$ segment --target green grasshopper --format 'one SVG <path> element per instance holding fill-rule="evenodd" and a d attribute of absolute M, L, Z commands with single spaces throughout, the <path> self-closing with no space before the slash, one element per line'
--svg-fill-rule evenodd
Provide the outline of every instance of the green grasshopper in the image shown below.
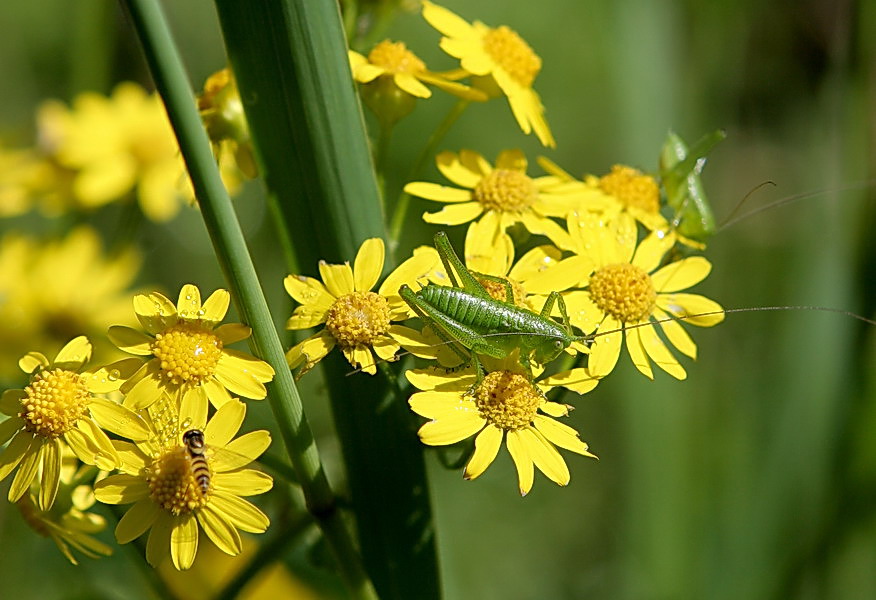
<path fill-rule="evenodd" d="M 465 364 L 474 364 L 479 381 L 484 374 L 477 353 L 499 359 L 507 357 L 517 349 L 520 353 L 520 360 L 532 380 L 531 359 L 540 364 L 551 362 L 575 341 L 588 342 L 590 337 L 573 335 L 564 300 L 558 292 L 551 292 L 540 314 L 515 305 L 510 283 L 502 278 L 469 271 L 456 254 L 444 232 L 438 232 L 434 238 L 434 243 L 453 287 L 430 283 L 415 293 L 407 284 L 400 287 L 399 294 L 425 323 L 434 324 L 437 335 L 453 349 Z M 491 296 L 475 276 L 502 284 L 506 292 L 506 302 L 498 301 Z M 559 324 L 550 317 L 555 303 L 559 308 L 564 323 Z"/>

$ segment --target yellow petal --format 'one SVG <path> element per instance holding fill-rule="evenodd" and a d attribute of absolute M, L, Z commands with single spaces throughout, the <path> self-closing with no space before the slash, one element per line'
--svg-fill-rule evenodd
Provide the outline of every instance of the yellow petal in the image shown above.
<path fill-rule="evenodd" d="M 500 231 L 498 236 L 494 238 L 495 226 L 487 220 L 482 219 L 470 224 L 465 239 L 465 262 L 467 267 L 472 270 L 481 273 L 503 277 L 508 273 L 514 259 L 514 246 L 510 236 Z"/>
<path fill-rule="evenodd" d="M 478 432 L 485 425 L 486 421 L 476 413 L 461 413 L 435 421 L 431 421 L 423 425 L 418 432 L 421 441 L 428 445 L 449 445 L 465 439 Z"/>
<path fill-rule="evenodd" d="M 484 177 L 485 173 L 480 170 L 480 164 L 476 161 L 470 161 L 468 165 L 462 163 L 459 155 L 453 152 L 446 151 L 439 153 L 436 157 L 436 165 L 443 176 L 455 184 L 470 189 L 474 189 Z M 470 192 L 466 192 L 468 200 L 472 198 Z M 473 164 L 474 169 L 470 168 Z"/>
<path fill-rule="evenodd" d="M 516 468 L 518 475 L 518 484 L 521 495 L 524 496 L 531 490 L 534 480 L 534 467 L 525 441 L 518 430 L 512 430 L 507 432 L 507 439 L 506 443 Z"/>
<path fill-rule="evenodd" d="M 463 477 L 468 480 L 474 479 L 481 475 L 494 460 L 498 453 L 504 436 L 504 431 L 492 425 L 488 425 L 483 430 L 475 439 L 475 450 L 471 458 L 465 468 Z"/>
<path fill-rule="evenodd" d="M 304 305 L 296 308 L 293 314 L 287 321 L 285 327 L 290 330 L 294 330 L 307 329 L 326 322 L 330 305 L 327 307 L 311 305 Z"/>
<path fill-rule="evenodd" d="M 265 430 L 258 430 L 246 434 L 227 444 L 225 448 L 228 452 L 217 453 L 213 462 L 214 469 L 218 472 L 224 472 L 239 468 L 250 463 L 263 453 L 269 446 L 271 442 L 271 437 L 269 432 Z"/>
<path fill-rule="evenodd" d="M 394 298 L 401 302 L 397 292 L 403 284 L 414 285 L 417 281 L 425 278 L 440 262 L 437 252 L 431 246 L 428 251 L 418 252 L 406 260 L 389 275 L 379 289 L 380 295 L 388 298 Z"/>
<path fill-rule="evenodd" d="M 222 321 L 224 319 L 230 304 L 230 294 L 227 290 L 221 289 L 216 289 L 204 303 L 196 318 L 215 323 Z"/>
<path fill-rule="evenodd" d="M 653 312 L 653 317 L 658 321 L 671 344 L 684 354 L 692 359 L 696 359 L 697 353 L 697 349 L 696 345 L 685 330 L 678 321 L 668 320 L 670 317 L 664 312 L 656 308 Z"/>
<path fill-rule="evenodd" d="M 523 255 L 511 269 L 508 274 L 513 279 L 526 282 L 528 291 L 528 281 L 540 273 L 546 271 L 561 260 L 562 252 L 552 245 L 542 245 L 532 249 Z"/>
<path fill-rule="evenodd" d="M 593 264 L 588 258 L 578 255 L 574 255 L 555 264 L 549 268 L 531 276 L 526 282 L 526 292 L 536 294 L 548 294 L 552 291 L 561 291 L 577 286 L 588 278 L 593 269 Z"/>
<path fill-rule="evenodd" d="M 21 461 L 18 469 L 13 479 L 8 492 L 8 500 L 14 503 L 28 490 L 32 482 L 38 473 L 42 455 L 43 447 L 49 441 L 44 439 L 35 437 L 31 443 L 29 449 L 24 455 Z"/>
<path fill-rule="evenodd" d="M 214 408 L 219 409 L 226 403 L 232 400 L 231 394 L 229 392 L 224 386 L 215 379 L 208 379 L 199 386 L 206 394 L 210 404 L 212 404 Z"/>
<path fill-rule="evenodd" d="M 35 372 L 39 368 L 47 368 L 50 364 L 47 358 L 42 353 L 36 352 L 29 352 L 19 360 L 19 367 L 26 373 L 30 374 Z"/>
<path fill-rule="evenodd" d="M 186 570 L 190 568 L 193 563 L 197 551 L 198 541 L 198 528 L 196 518 L 190 513 L 184 513 L 175 518 L 171 534 L 171 555 L 174 566 L 180 570 Z"/>
<path fill-rule="evenodd" d="M 422 1 L 422 14 L 424 19 L 432 26 L 443 34 L 450 37 L 463 37 L 473 35 L 473 30 L 471 25 L 459 16 L 447 9 L 432 3 L 427 0 Z"/>
<path fill-rule="evenodd" d="M 384 265 L 385 251 L 383 240 L 379 238 L 368 238 L 361 246 L 357 254 L 354 264 L 353 272 L 354 276 L 354 287 L 355 291 L 365 292 L 371 290 L 377 282 L 381 274 Z"/>
<path fill-rule="evenodd" d="M 613 317 L 607 317 L 600 326 L 600 330 L 613 332 L 595 338 L 590 348 L 587 368 L 594 377 L 605 377 L 613 370 L 618 360 L 624 335 L 623 331 L 615 331 L 621 324 Z"/>
<path fill-rule="evenodd" d="M 572 428 L 553 419 L 537 414 L 533 421 L 534 426 L 548 441 L 561 448 L 586 456 L 596 458 L 596 456 L 589 452 L 588 445 L 579 438 L 578 433 Z"/>
<path fill-rule="evenodd" d="M 319 266 L 320 275 L 327 289 L 334 297 L 338 298 L 354 291 L 354 283 L 353 272 L 348 263 L 340 265 L 335 265 L 329 264 L 324 261 L 320 261 Z"/>
<path fill-rule="evenodd" d="M 215 492 L 211 500 L 211 504 L 216 510 L 240 529 L 252 533 L 263 533 L 270 524 L 268 517 L 251 503 L 239 497 L 221 492 Z"/>
<path fill-rule="evenodd" d="M 472 220 L 481 215 L 484 211 L 483 206 L 478 202 L 465 202 L 467 203 L 450 205 L 443 207 L 440 211 L 433 213 L 423 213 L 423 220 L 429 223 L 448 225 L 458 225 Z"/>
<path fill-rule="evenodd" d="M 342 351 L 350 364 L 361 371 L 372 375 L 376 374 L 376 362 L 371 352 L 370 348 L 362 345 L 357 345 L 352 347 L 343 347 Z"/>
<path fill-rule="evenodd" d="M 0 445 L 5 444 L 13 435 L 24 427 L 24 420 L 18 417 L 13 417 L 0 422 Z M 0 464 L 2 464 L 1 460 Z"/>
<path fill-rule="evenodd" d="M 243 402 L 233 400 L 224 404 L 221 408 L 217 410 L 213 417 L 204 429 L 205 438 L 206 442 L 212 445 L 223 446 L 227 445 L 240 429 L 246 414 L 246 407 Z"/>
<path fill-rule="evenodd" d="M 429 419 L 438 420 L 466 414 L 480 415 L 474 402 L 465 398 L 457 391 L 433 391 L 415 392 L 407 401 L 414 412 Z M 412 383 L 416 382 L 417 379 L 415 375 Z"/>
<path fill-rule="evenodd" d="M 521 437 L 525 439 L 532 459 L 536 467 L 544 473 L 549 479 L 562 486 L 568 485 L 570 478 L 569 470 L 564 460 L 557 450 L 533 427 L 520 430 Z"/>
<path fill-rule="evenodd" d="M 568 234 L 559 224 L 547 217 L 538 216 L 532 211 L 520 213 L 520 222 L 522 222 L 528 231 L 534 234 L 543 235 L 547 237 L 556 245 L 560 248 L 568 250 L 573 250 L 573 245 L 571 239 Z"/>
<path fill-rule="evenodd" d="M 240 469 L 232 472 L 224 473 L 217 473 L 213 479 L 214 489 L 238 496 L 248 496 L 260 494 L 269 491 L 273 486 L 273 480 L 270 475 L 253 469 Z"/>
<path fill-rule="evenodd" d="M 585 394 L 594 389 L 598 384 L 600 379 L 591 374 L 589 370 L 585 368 L 575 368 L 570 370 L 557 373 L 538 382 L 540 386 L 546 385 L 551 386 L 561 386 L 580 394 Z"/>
<path fill-rule="evenodd" d="M 36 443 L 32 434 L 21 429 L 15 436 L 4 451 L 0 455 L 0 480 L 5 479 L 21 462 L 24 457 L 30 450 L 32 444 Z"/>
<path fill-rule="evenodd" d="M 138 358 L 126 358 L 92 371 L 92 369 L 81 374 L 88 388 L 92 393 L 105 394 L 118 390 L 125 382 L 133 377 L 144 365 L 143 361 Z"/>
<path fill-rule="evenodd" d="M 664 255 L 674 244 L 675 240 L 674 236 L 668 235 L 661 231 L 657 231 L 650 234 L 638 244 L 634 256 L 632 260 L 632 264 L 641 268 L 647 273 L 651 273 L 659 266 Z"/>
<path fill-rule="evenodd" d="M 221 550 L 230 555 L 234 556 L 240 553 L 242 548 L 241 539 L 237 529 L 210 507 L 208 504 L 196 513 L 198 521 L 210 540 Z"/>
<path fill-rule="evenodd" d="M 685 322 L 698 326 L 705 327 L 713 326 L 723 321 L 725 316 L 722 308 L 718 303 L 699 295 L 691 294 L 675 293 L 673 294 L 657 294 L 656 305 L 675 316 L 684 317 Z"/>
<path fill-rule="evenodd" d="M 179 401 L 179 422 L 184 425 L 188 429 L 201 429 L 206 425 L 209 406 L 209 400 L 204 386 L 187 386 L 181 390 Z M 172 399 L 172 405 L 177 404 Z"/>
<path fill-rule="evenodd" d="M 149 488 L 145 479 L 141 476 L 125 474 L 117 474 L 108 477 L 94 484 L 95 497 L 101 502 L 109 504 L 128 504 L 149 496 Z"/>
<path fill-rule="evenodd" d="M 160 398 L 164 392 L 165 386 L 160 374 L 155 368 L 150 368 L 146 376 L 139 380 L 131 389 L 127 390 L 124 405 L 135 411 L 141 410 L 147 408 Z M 147 363 L 147 368 L 152 366 Z"/>
<path fill-rule="evenodd" d="M 120 349 L 129 353 L 141 356 L 148 356 L 152 354 L 151 344 L 155 339 L 142 332 L 126 326 L 111 326 L 108 331 L 108 338 Z"/>
<path fill-rule="evenodd" d="M 625 332 L 626 340 L 626 346 L 635 367 L 648 378 L 653 380 L 653 374 L 647 352 L 643 344 L 641 337 L 641 331 L 643 328 L 630 328 Z"/>
<path fill-rule="evenodd" d="M 120 436 L 133 440 L 146 440 L 153 434 L 139 415 L 131 410 L 117 403 L 101 398 L 93 397 L 87 406 L 91 414 L 101 427 Z"/>
<path fill-rule="evenodd" d="M 323 330 L 317 334 L 306 339 L 290 349 L 286 354 L 286 358 L 287 362 L 292 369 L 303 363 L 309 369 L 327 355 L 336 344 L 335 338 L 328 331 Z"/>
<path fill-rule="evenodd" d="M 177 319 L 176 306 L 166 297 L 158 292 L 154 292 L 149 294 L 139 294 L 134 297 L 134 310 L 139 321 L 144 328 L 148 333 L 153 334 L 160 332 L 176 323 Z"/>
<path fill-rule="evenodd" d="M 707 277 L 711 269 L 711 264 L 706 258 L 699 256 L 694 256 L 677 261 L 665 266 L 651 276 L 655 288 L 658 293 L 668 293 L 686 289 L 698 283 Z"/>
<path fill-rule="evenodd" d="M 251 328 L 240 323 L 227 323 L 220 326 L 213 330 L 213 334 L 217 336 L 222 341 L 223 345 L 229 345 L 245 339 L 249 338 L 252 332 Z"/>
<path fill-rule="evenodd" d="M 115 530 L 115 535 L 116 539 L 119 544 L 125 544 L 139 537 L 149 529 L 154 523 L 159 514 L 159 506 L 148 497 L 144 497 L 137 501 L 122 517 L 119 521 Z"/>
<path fill-rule="evenodd" d="M 439 368 L 428 368 L 424 369 L 410 369 L 405 372 L 405 376 L 413 386 L 421 390 L 440 390 L 445 393 L 452 392 L 458 397 L 476 382 L 476 376 L 473 369 L 469 368 L 461 371 L 448 372 L 447 370 Z"/>
<path fill-rule="evenodd" d="M 201 312 L 202 305 L 200 292 L 198 288 L 191 284 L 186 284 L 181 287 L 176 307 L 178 316 L 186 319 L 195 320 L 201 317 Z"/>
<path fill-rule="evenodd" d="M 393 81 L 398 88 L 411 95 L 418 98 L 431 98 L 432 92 L 415 77 L 409 73 L 400 72 L 393 74 Z"/>
<path fill-rule="evenodd" d="M 510 170 L 515 170 L 525 173 L 527 168 L 528 162 L 522 151 L 518 149 L 513 149 L 509 150 L 505 150 L 500 153 L 495 164 L 497 169 Z"/>
<path fill-rule="evenodd" d="M 641 342 L 649 357 L 662 369 L 677 379 L 682 380 L 686 379 L 686 371 L 668 349 L 653 327 L 646 327 L 638 329 Z"/>
<path fill-rule="evenodd" d="M 156 568 L 165 561 L 169 553 L 171 532 L 176 519 L 168 513 L 162 511 L 156 518 L 149 535 L 146 550 L 147 563 Z"/>
<path fill-rule="evenodd" d="M 71 370 L 77 370 L 87 363 L 91 356 L 92 350 L 92 346 L 86 336 L 78 336 L 66 344 L 58 353 L 53 362 L 54 365 Z"/>
<path fill-rule="evenodd" d="M 322 308 L 326 311 L 331 306 L 335 299 L 317 279 L 298 275 L 289 275 L 284 280 L 284 286 L 288 294 L 299 304 Z"/>
<path fill-rule="evenodd" d="M 472 201 L 473 197 L 471 192 L 467 190 L 426 182 L 412 182 L 405 185 L 404 192 L 410 195 L 430 200 L 448 203 L 462 203 Z"/>

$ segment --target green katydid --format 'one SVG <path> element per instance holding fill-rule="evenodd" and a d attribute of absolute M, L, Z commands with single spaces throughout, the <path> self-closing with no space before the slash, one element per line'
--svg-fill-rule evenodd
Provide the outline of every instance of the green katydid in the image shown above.
<path fill-rule="evenodd" d="M 456 254 L 444 232 L 438 232 L 434 238 L 434 243 L 453 287 L 429 284 L 416 292 L 404 284 L 398 293 L 424 322 L 435 325 L 435 331 L 462 359 L 464 363 L 473 363 L 480 379 L 483 373 L 476 354 L 499 358 L 504 358 L 519 349 L 521 362 L 531 378 L 530 356 L 539 364 L 550 362 L 574 342 L 587 342 L 591 337 L 573 335 L 563 298 L 558 292 L 551 292 L 540 314 L 514 305 L 511 284 L 503 278 L 481 274 L 477 276 L 505 285 L 506 302 L 494 299 L 471 271 L 467 269 Z M 550 317 L 555 303 L 559 308 L 563 323 L 558 323 Z"/>

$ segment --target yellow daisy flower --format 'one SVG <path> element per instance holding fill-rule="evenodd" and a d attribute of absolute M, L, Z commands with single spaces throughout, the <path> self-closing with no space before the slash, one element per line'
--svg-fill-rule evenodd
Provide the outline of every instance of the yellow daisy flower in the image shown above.
<path fill-rule="evenodd" d="M 192 565 L 198 548 L 199 526 L 219 549 L 230 555 L 238 555 L 242 548 L 239 530 L 255 533 L 263 533 L 269 525 L 268 517 L 243 497 L 264 493 L 273 487 L 271 476 L 248 467 L 270 444 L 270 434 L 265 430 L 255 431 L 234 439 L 245 417 L 246 406 L 236 399 L 222 405 L 208 423 L 198 414 L 181 411 L 177 419 L 147 419 L 153 435 L 148 442 L 131 443 L 120 441 L 113 442 L 121 459 L 120 474 L 112 475 L 94 485 L 95 495 L 99 501 L 110 504 L 134 504 L 120 520 L 115 531 L 116 540 L 124 545 L 150 530 L 146 551 L 147 562 L 156 567 L 170 554 L 174 567 L 183 571 Z"/>
<path fill-rule="evenodd" d="M 129 370 L 132 363 L 139 367 L 131 376 L 119 376 L 120 390 L 126 395 L 125 404 L 135 410 L 149 407 L 166 392 L 177 404 L 199 407 L 194 413 L 206 415 L 208 400 L 217 408 L 231 400 L 231 394 L 253 399 L 263 399 L 266 395 L 265 383 L 272 380 L 275 371 L 269 364 L 243 352 L 227 348 L 230 344 L 249 338 L 251 329 L 240 323 L 219 324 L 224 318 L 229 307 L 230 295 L 226 290 L 218 289 L 202 304 L 199 288 L 187 283 L 181 289 L 177 304 L 158 292 L 134 296 L 134 310 L 145 332 L 122 326 L 111 326 L 108 336 L 121 350 L 139 356 L 152 358 L 143 363 L 136 359 L 127 359 L 106 368 L 107 372 Z"/>
<path fill-rule="evenodd" d="M 464 471 L 464 479 L 475 479 L 483 473 L 496 457 L 504 439 L 517 470 L 520 494 L 525 495 L 531 490 L 534 479 L 534 465 L 558 485 L 566 486 L 571 478 L 568 469 L 556 446 L 586 456 L 595 457 L 573 429 L 556 421 L 552 417 L 567 416 L 572 407 L 547 400 L 545 393 L 554 387 L 561 386 L 583 393 L 595 387 L 597 380 L 583 369 L 575 369 L 532 384 L 521 371 L 519 362 L 510 357 L 487 373 L 479 383 L 472 369 L 451 374 L 442 369 L 407 370 L 406 377 L 419 391 L 411 396 L 409 403 L 414 412 L 431 420 L 420 428 L 418 435 L 424 444 L 436 446 L 453 444 L 475 435 L 475 450 Z"/>
<path fill-rule="evenodd" d="M 132 249 L 121 250 L 108 257 L 102 248 L 98 234 L 91 227 L 81 226 L 69 232 L 65 238 L 43 242 L 15 233 L 6 234 L 0 241 L 0 318 L 4 325 L 0 330 L 0 377 L 7 379 L 21 374 L 14 366 L 18 358 L 32 347 L 42 351 L 60 346 L 75 336 L 85 334 L 96 340 L 94 349 L 95 361 L 108 362 L 119 357 L 118 349 L 104 339 L 107 328 L 114 323 L 136 324 L 130 314 L 128 288 L 137 275 L 141 261 L 139 255 Z"/>
<path fill-rule="evenodd" d="M 91 344 L 84 335 L 67 342 L 51 362 L 40 352 L 29 352 L 18 362 L 23 371 L 31 375 L 29 384 L 25 389 L 5 391 L 0 399 L 0 412 L 11 417 L 0 424 L 0 445 L 10 442 L 0 456 L 0 481 L 17 469 L 8 494 L 9 501 L 14 502 L 23 496 L 38 476 L 40 481 L 39 508 L 48 511 L 54 502 L 59 486 L 63 446 L 62 439 L 83 462 L 108 470 L 118 465 L 119 457 L 103 429 L 134 439 L 142 439 L 146 434 L 145 425 L 135 413 L 118 404 L 93 395 L 103 391 L 100 379 L 81 371 L 91 357 Z"/>
<path fill-rule="evenodd" d="M 91 559 L 112 555 L 112 549 L 92 536 L 106 529 L 106 520 L 102 516 L 92 512 L 87 512 L 96 502 L 91 486 L 83 482 L 94 478 L 95 468 L 87 466 L 76 467 L 80 462 L 70 451 L 63 452 L 60 478 L 61 482 L 58 497 L 50 510 L 46 511 L 39 508 L 38 501 L 38 487 L 32 484 L 29 493 L 22 496 L 16 504 L 24 520 L 38 535 L 52 539 L 65 557 L 76 566 L 78 562 L 72 551 L 75 550 Z"/>
<path fill-rule="evenodd" d="M 436 253 L 416 253 L 389 275 L 376 293 L 370 290 L 375 286 L 383 269 L 385 250 L 383 240 L 371 237 L 363 243 L 358 252 L 352 270 L 349 263 L 334 266 L 320 261 L 319 268 L 324 284 L 313 278 L 290 274 L 284 281 L 285 289 L 295 301 L 300 303 L 287 323 L 287 329 L 304 329 L 325 323 L 324 329 L 291 348 L 285 356 L 291 368 L 303 365 L 299 377 L 315 366 L 337 344 L 350 364 L 370 374 L 376 374 L 376 360 L 393 360 L 400 347 L 399 339 L 406 339 L 412 330 L 392 322 L 410 318 L 409 308 L 397 293 L 402 284 L 411 283 L 430 272 L 438 258 Z"/>
<path fill-rule="evenodd" d="M 542 66 L 542 60 L 517 33 L 506 26 L 491 28 L 478 21 L 470 24 L 449 10 L 424 0 L 423 5 L 423 18 L 444 36 L 440 43 L 441 48 L 451 56 L 460 59 L 460 66 L 473 76 L 474 86 L 493 96 L 504 94 L 522 131 L 527 134 L 533 131 L 544 146 L 555 147 L 555 142 L 544 116 L 544 108 L 532 85 Z"/>
<path fill-rule="evenodd" d="M 682 353 L 696 359 L 696 346 L 679 322 L 669 317 L 689 317 L 684 320 L 692 325 L 708 327 L 721 322 L 724 317 L 719 304 L 702 296 L 679 292 L 705 279 L 711 269 L 710 261 L 700 256 L 688 257 L 660 267 L 664 255 L 675 244 L 675 234 L 654 231 L 637 246 L 636 222 L 627 214 L 622 214 L 609 227 L 593 215 L 570 215 L 568 222 L 569 232 L 576 245 L 576 252 L 592 260 L 593 271 L 588 275 L 581 273 L 582 283 L 588 289 L 564 294 L 572 323 L 584 331 L 616 332 L 597 336 L 590 348 L 588 367 L 595 376 L 603 377 L 613 369 L 619 357 L 622 337 L 626 339 L 626 345 L 636 367 L 649 378 L 653 378 L 651 361 L 674 377 L 684 380 L 686 371 L 672 354 L 653 326 L 640 326 L 656 320 L 669 342 Z M 697 316 L 702 313 L 718 313 Z"/>
<path fill-rule="evenodd" d="M 501 233 L 511 226 L 519 222 L 533 234 L 545 235 L 561 248 L 567 248 L 569 244 L 568 235 L 551 217 L 565 218 L 570 211 L 575 210 L 593 194 L 600 194 L 578 182 L 564 182 L 553 176 L 531 178 L 526 174 L 527 160 L 520 150 L 507 150 L 500 153 L 494 168 L 479 153 L 463 149 L 459 154 L 444 151 L 436 157 L 437 167 L 446 178 L 465 189 L 454 188 L 426 182 L 410 182 L 403 190 L 410 195 L 449 204 L 437 213 L 426 213 L 422 216 L 426 222 L 447 225 L 459 225 L 479 218 L 489 224 L 486 244 L 496 244 Z"/>
<path fill-rule="evenodd" d="M 432 93 L 426 84 L 432 85 L 444 91 L 464 99 L 476 101 L 484 101 L 488 98 L 484 93 L 452 81 L 427 69 L 425 63 L 406 47 L 404 43 L 385 40 L 376 45 L 370 52 L 367 57 L 353 50 L 348 51 L 351 68 L 354 79 L 363 86 L 363 99 L 370 109 L 382 119 L 392 123 L 409 114 L 414 107 L 414 99 L 419 98 L 430 98 Z"/>

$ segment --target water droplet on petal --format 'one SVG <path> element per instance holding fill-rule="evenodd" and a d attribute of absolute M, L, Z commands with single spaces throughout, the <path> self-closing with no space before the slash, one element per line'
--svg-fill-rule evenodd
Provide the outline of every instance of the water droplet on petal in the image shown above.
<path fill-rule="evenodd" d="M 121 376 L 121 372 L 117 369 L 113 369 L 108 373 L 108 377 L 109 381 L 114 381 L 118 380 Z"/>

